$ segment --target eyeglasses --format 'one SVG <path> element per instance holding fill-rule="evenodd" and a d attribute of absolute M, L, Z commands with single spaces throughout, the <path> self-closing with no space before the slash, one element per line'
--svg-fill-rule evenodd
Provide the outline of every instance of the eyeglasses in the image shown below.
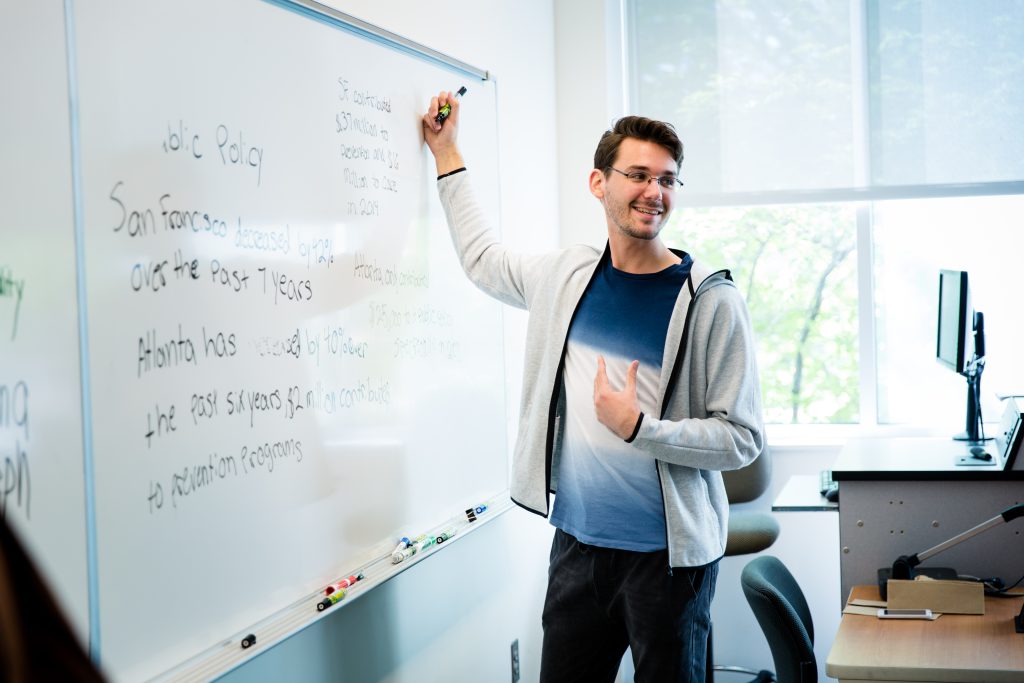
<path fill-rule="evenodd" d="M 672 191 L 684 185 L 683 181 L 676 177 L 671 175 L 659 176 L 653 176 L 652 174 L 642 171 L 625 172 L 610 166 L 607 168 L 624 176 L 633 183 L 646 185 L 655 180 L 661 188 L 667 191 Z"/>

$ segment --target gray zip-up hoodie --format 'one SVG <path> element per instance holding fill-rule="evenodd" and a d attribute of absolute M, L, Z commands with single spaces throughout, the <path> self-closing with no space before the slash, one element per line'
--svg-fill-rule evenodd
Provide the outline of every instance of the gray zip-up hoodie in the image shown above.
<path fill-rule="evenodd" d="M 726 270 L 712 273 L 694 261 L 687 284 L 681 290 L 668 326 L 659 389 L 658 415 L 645 415 L 632 445 L 656 459 L 664 502 L 670 567 L 702 566 L 723 557 L 727 537 L 728 507 L 721 471 L 743 467 L 759 455 L 764 447 L 763 423 L 753 335 L 746 306 Z M 438 180 L 439 194 L 461 264 L 471 281 L 486 293 L 507 304 L 529 310 L 520 417 L 510 487 L 513 502 L 546 518 L 550 511 L 549 493 L 555 491 L 565 402 L 562 373 L 568 331 L 580 299 L 609 250 L 580 245 L 542 255 L 513 254 L 495 239 L 472 193 L 466 170 Z"/>

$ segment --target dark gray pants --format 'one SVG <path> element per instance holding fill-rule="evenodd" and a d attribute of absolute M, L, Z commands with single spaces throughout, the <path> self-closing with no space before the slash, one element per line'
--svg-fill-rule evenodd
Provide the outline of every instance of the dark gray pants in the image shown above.
<path fill-rule="evenodd" d="M 702 567 L 669 569 L 667 550 L 647 553 L 605 548 L 580 543 L 572 536 L 556 528 L 550 555 L 549 580 L 542 620 L 544 632 L 541 672 L 541 683 L 614 681 L 620 662 L 627 646 L 631 648 L 637 681 L 703 683 L 705 676 L 707 639 L 710 627 L 710 611 L 718 570 L 718 561 Z"/>

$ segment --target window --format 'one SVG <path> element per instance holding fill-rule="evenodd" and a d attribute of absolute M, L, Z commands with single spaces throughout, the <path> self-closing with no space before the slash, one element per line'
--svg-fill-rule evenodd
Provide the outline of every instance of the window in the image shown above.
<path fill-rule="evenodd" d="M 1013 346 L 1022 336 L 1013 260 L 1024 251 L 1024 101 L 1024 0 L 778 0 L 769 4 L 741 0 L 693 0 L 683 3 L 625 0 L 629 109 L 675 123 L 685 144 L 684 180 L 665 238 L 712 265 L 730 268 L 749 305 L 758 339 L 766 417 L 771 423 L 839 423 L 916 425 L 947 433 L 963 430 L 967 382 L 934 362 L 939 268 L 968 269 L 975 308 L 986 315 L 987 365 L 982 381 L 984 418 L 998 421 L 1000 408 L 994 393 L 1024 393 L 1024 366 Z"/>
<path fill-rule="evenodd" d="M 673 122 L 683 135 L 688 159 L 686 180 L 689 193 L 705 194 L 854 186 L 853 122 L 849 3 L 790 0 L 786 2 L 730 2 L 711 0 L 690 0 L 678 3 L 637 0 L 630 3 L 630 56 L 631 88 L 635 110 Z"/>
<path fill-rule="evenodd" d="M 758 341 L 762 388 L 766 420 L 775 423 L 831 422 L 857 422 L 859 418 L 858 330 L 856 317 L 847 314 L 857 306 L 856 255 L 856 215 L 849 205 L 816 205 L 675 209 L 663 234 L 667 243 L 681 246 L 713 267 L 727 266 L 747 300 Z"/>

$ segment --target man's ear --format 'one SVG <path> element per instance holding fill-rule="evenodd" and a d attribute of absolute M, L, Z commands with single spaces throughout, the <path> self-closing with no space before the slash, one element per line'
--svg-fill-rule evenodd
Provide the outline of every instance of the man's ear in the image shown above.
<path fill-rule="evenodd" d="M 600 170 L 595 168 L 591 172 L 589 178 L 589 189 L 594 196 L 599 199 L 603 199 L 605 194 L 605 184 L 607 180 L 604 173 Z"/>

